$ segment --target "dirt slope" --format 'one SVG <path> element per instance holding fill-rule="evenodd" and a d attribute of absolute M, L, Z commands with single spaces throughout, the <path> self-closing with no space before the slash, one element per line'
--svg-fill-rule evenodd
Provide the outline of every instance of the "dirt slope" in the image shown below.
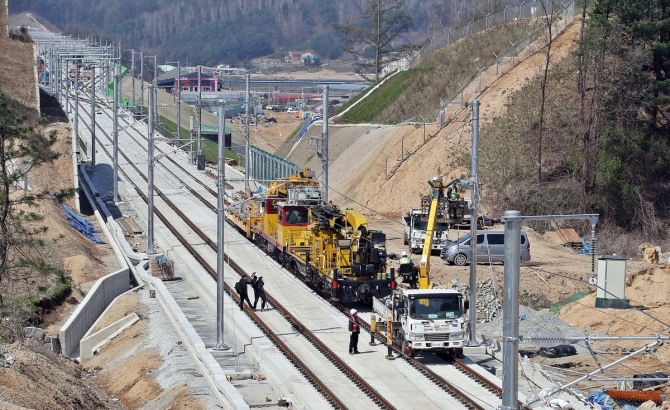
<path fill-rule="evenodd" d="M 438 132 L 436 124 L 426 124 L 426 131 L 429 141 L 423 146 L 423 130 L 421 126 L 408 125 L 373 128 L 334 126 L 330 128 L 331 141 L 330 170 L 331 200 L 341 205 L 364 210 L 373 225 L 387 233 L 389 251 L 398 253 L 405 248 L 402 242 L 402 226 L 398 220 L 407 209 L 418 206 L 419 197 L 427 192 L 427 181 L 437 174 L 449 178 L 470 176 L 470 164 L 462 159 L 464 154 L 469 154 L 471 143 L 471 120 L 468 110 L 459 114 L 452 123 Z M 640 259 L 627 261 L 627 271 L 631 281 L 626 291 L 631 303 L 649 308 L 643 312 L 635 310 L 595 309 L 595 293 L 563 308 L 559 317 L 576 327 L 592 334 L 629 335 L 648 335 L 667 330 L 670 313 L 664 302 L 667 292 L 664 287 L 669 275 L 667 266 L 655 268 Z M 578 254 L 570 249 L 547 242 L 542 235 L 529 230 L 532 260 L 521 267 L 520 292 L 528 299 L 551 304 L 561 303 L 577 292 L 593 290 L 586 282 L 591 275 L 592 263 L 590 257 Z M 465 100 L 480 99 L 480 122 L 491 122 L 505 114 L 510 97 L 543 70 L 544 54 L 524 55 L 525 60 L 478 94 L 473 83 L 466 91 Z M 608 374 L 650 373 L 670 366 L 670 349 L 664 345 Z M 431 280 L 443 287 L 451 287 L 452 281 L 468 282 L 469 267 L 448 266 L 436 256 L 431 258 Z M 551 65 L 569 56 L 575 48 L 581 26 L 576 20 L 552 44 Z M 477 282 L 490 280 L 497 291 L 497 298 L 502 296 L 503 266 L 479 264 L 477 268 Z M 582 361 L 578 372 L 598 368 L 591 357 L 578 357 Z M 640 341 L 598 346 L 604 349 L 641 347 Z M 486 84 L 495 80 L 495 67 L 483 72 L 482 83 Z M 314 152 L 296 152 L 292 159 L 297 162 Z M 320 174 L 320 165 L 311 156 L 308 164 Z M 603 360 L 611 361 L 621 356 L 613 353 Z M 341 141 L 351 141 L 351 145 L 342 150 Z M 467 232 L 452 232 L 451 236 L 462 235 Z M 405 161 L 400 164 L 402 146 Z M 414 153 L 407 158 L 408 151 Z"/>

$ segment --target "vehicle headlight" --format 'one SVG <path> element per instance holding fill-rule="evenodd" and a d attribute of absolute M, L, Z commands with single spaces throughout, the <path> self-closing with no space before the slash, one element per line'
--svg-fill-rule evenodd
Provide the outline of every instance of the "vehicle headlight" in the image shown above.
<path fill-rule="evenodd" d="M 463 339 L 464 337 L 464 332 L 456 332 L 450 334 L 450 340 L 456 340 Z"/>
<path fill-rule="evenodd" d="M 411 333 L 410 331 L 409 336 L 409 340 L 416 340 L 416 341 L 420 340 L 424 340 L 424 334 L 420 333 Z"/>

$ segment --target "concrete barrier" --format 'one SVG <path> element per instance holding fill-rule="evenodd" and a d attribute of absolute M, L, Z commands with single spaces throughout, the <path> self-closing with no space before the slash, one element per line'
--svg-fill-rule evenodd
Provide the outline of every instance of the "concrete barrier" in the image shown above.
<path fill-rule="evenodd" d="M 81 339 L 80 344 L 80 357 L 81 361 L 91 358 L 97 350 L 133 324 L 140 320 L 140 318 L 136 313 L 132 313 L 100 330 Z"/>
<path fill-rule="evenodd" d="M 119 295 L 129 290 L 129 268 L 124 268 L 115 272 L 105 276 L 97 281 L 80 304 L 59 331 L 59 337 L 63 354 L 70 357 L 77 357 L 79 352 L 79 343 L 82 338 L 111 302 Z"/>

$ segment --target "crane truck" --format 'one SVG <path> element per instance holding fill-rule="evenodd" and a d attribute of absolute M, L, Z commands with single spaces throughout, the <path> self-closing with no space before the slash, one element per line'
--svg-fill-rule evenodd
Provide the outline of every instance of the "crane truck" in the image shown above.
<path fill-rule="evenodd" d="M 434 230 L 437 223 L 458 223 L 463 217 L 464 201 L 460 198 L 447 198 L 444 191 L 460 187 L 460 180 L 456 179 L 445 185 L 440 177 L 435 177 L 429 183 L 431 190 L 426 201 L 430 203 L 426 228 L 427 233 L 420 262 L 418 268 L 410 263 L 400 264 L 399 272 L 405 287 L 396 288 L 387 298 L 373 298 L 373 308 L 380 318 L 387 322 L 387 334 L 390 322 L 393 342 L 402 346 L 403 354 L 413 357 L 416 353 L 425 351 L 444 352 L 451 354 L 461 354 L 464 345 L 467 326 L 466 319 L 466 312 L 469 307 L 469 303 L 465 296 L 455 289 L 435 289 L 430 281 L 430 258 Z"/>

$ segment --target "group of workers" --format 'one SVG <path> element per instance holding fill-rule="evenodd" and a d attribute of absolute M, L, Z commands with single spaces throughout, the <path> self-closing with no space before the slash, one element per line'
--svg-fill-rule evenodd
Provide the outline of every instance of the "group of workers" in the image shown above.
<path fill-rule="evenodd" d="M 262 301 L 261 306 L 261 311 L 264 311 L 266 305 L 267 299 L 264 287 L 263 277 L 257 277 L 256 273 L 254 272 L 251 277 L 242 277 L 235 285 L 235 289 L 239 296 L 240 301 L 239 302 L 240 309 L 243 310 L 245 300 L 250 308 L 256 309 L 259 299 Z M 353 355 L 359 353 L 357 346 L 358 342 L 358 337 L 360 333 L 360 323 L 358 318 L 356 309 L 351 309 L 349 319 L 349 330 L 350 334 L 349 353 Z M 248 294 L 248 285 L 251 285 L 254 292 L 254 302 L 252 306 Z"/>
<path fill-rule="evenodd" d="M 253 272 L 250 280 L 247 276 L 242 278 L 236 283 L 235 288 L 240 297 L 240 309 L 243 310 L 243 305 L 245 300 L 250 307 L 256 309 L 258 301 L 261 298 L 261 312 L 265 309 L 267 298 L 265 293 L 263 277 L 257 277 L 255 272 Z M 356 309 L 351 309 L 349 317 L 348 329 L 350 333 L 349 348 L 349 354 L 353 355 L 359 353 L 357 345 L 360 332 L 360 324 Z M 457 185 L 451 185 L 447 191 L 447 198 L 451 204 L 459 201 L 460 197 Z M 401 266 L 406 265 L 413 266 L 412 260 L 411 262 L 406 251 L 402 251 L 399 263 Z M 247 285 L 250 285 L 254 291 L 254 301 L 253 306 L 248 297 Z M 431 198 L 433 193 L 433 189 L 438 188 L 437 184 L 429 183 L 431 190 Z"/>
<path fill-rule="evenodd" d="M 249 307 L 256 309 L 259 299 L 261 299 L 261 312 L 264 311 L 267 302 L 267 298 L 264 287 L 263 277 L 257 277 L 255 272 L 253 272 L 251 278 L 243 277 L 235 284 L 235 289 L 240 298 L 239 305 L 241 310 L 243 310 L 243 306 L 245 299 Z M 248 290 L 247 285 L 251 285 L 252 289 L 254 292 L 254 301 L 253 306 L 248 297 Z"/>

